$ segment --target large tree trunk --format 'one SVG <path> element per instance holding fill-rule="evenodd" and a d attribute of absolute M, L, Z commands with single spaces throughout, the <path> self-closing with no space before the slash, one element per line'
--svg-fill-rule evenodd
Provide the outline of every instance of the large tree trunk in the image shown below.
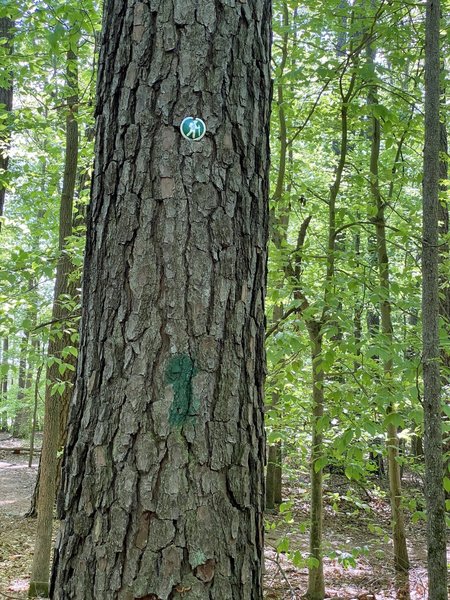
<path fill-rule="evenodd" d="M 71 408 L 64 471 L 64 519 L 52 577 L 52 593 L 55 600 L 175 599 L 256 600 L 262 599 L 262 577 L 264 474 L 263 388 L 264 370 L 264 304 L 267 230 L 268 134 L 270 99 L 270 1 L 250 0 L 245 3 L 185 2 L 165 3 L 109 0 L 105 5 L 103 40 L 99 66 L 96 160 L 86 248 L 80 352 L 74 401 Z M 209 131 L 201 141 L 183 140 L 178 127 L 186 116 L 203 117 Z"/>
<path fill-rule="evenodd" d="M 439 76 L 440 70 L 439 32 L 440 26 L 440 0 L 427 0 L 426 20 L 425 69 L 425 132 L 423 198 L 422 299 L 423 329 L 424 431 L 425 491 L 427 510 L 427 531 L 429 594 L 429 600 L 446 600 L 448 596 L 447 580 L 445 501 L 443 489 L 442 423 L 439 333 L 439 247 L 438 224 L 440 125 L 439 121 L 440 89 Z"/>
<path fill-rule="evenodd" d="M 58 261 L 55 284 L 52 318 L 59 328 L 52 330 L 48 346 L 48 356 L 55 359 L 47 369 L 47 379 L 45 399 L 44 434 L 38 481 L 37 516 L 37 529 L 30 588 L 30 595 L 48 595 L 52 526 L 56 491 L 58 462 L 57 455 L 64 410 L 64 405 L 68 403 L 72 390 L 74 357 L 70 354 L 65 356 L 63 350 L 71 344 L 70 335 L 67 331 L 66 322 L 70 315 L 67 305 L 67 296 L 73 297 L 76 292 L 70 276 L 75 269 L 70 256 L 66 250 L 66 240 L 72 233 L 72 221 L 73 203 L 77 169 L 78 149 L 78 125 L 76 115 L 78 103 L 77 84 L 78 78 L 76 54 L 70 49 L 68 55 L 67 78 L 69 88 L 74 92 L 67 100 L 65 165 L 59 217 L 59 246 L 60 256 Z M 63 389 L 58 391 L 57 386 L 62 384 Z"/>

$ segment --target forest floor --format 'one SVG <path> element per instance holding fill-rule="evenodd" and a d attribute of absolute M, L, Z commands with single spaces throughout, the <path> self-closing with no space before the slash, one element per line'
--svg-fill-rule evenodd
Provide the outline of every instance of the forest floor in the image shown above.
<path fill-rule="evenodd" d="M 370 493 L 359 487 L 352 489 L 345 477 L 334 475 L 326 479 L 324 533 L 326 550 L 325 573 L 327 597 L 336 600 L 425 600 L 427 593 L 425 530 L 423 521 L 415 523 L 408 519 L 408 537 L 411 568 L 408 579 L 396 579 L 392 563 L 392 547 L 389 534 L 389 504 L 381 488 L 375 497 L 372 488 Z M 33 461 L 33 467 L 28 468 L 28 454 L 15 454 L 9 451 L 0 451 L 0 599 L 26 599 L 32 560 L 36 521 L 23 516 L 29 508 L 37 471 L 37 459 Z M 267 514 L 265 592 L 266 600 L 298 600 L 307 590 L 307 569 L 292 557 L 307 556 L 308 540 L 307 524 L 308 518 L 307 484 L 303 481 L 301 488 L 288 488 L 285 493 L 290 499 L 281 514 Z M 20 442 L 0 435 L 0 446 L 20 447 Z"/>

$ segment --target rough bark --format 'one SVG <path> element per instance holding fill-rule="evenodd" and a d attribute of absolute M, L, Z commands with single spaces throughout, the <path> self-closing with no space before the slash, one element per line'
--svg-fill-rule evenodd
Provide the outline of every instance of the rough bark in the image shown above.
<path fill-rule="evenodd" d="M 55 500 L 58 462 L 57 457 L 58 446 L 64 403 L 69 401 L 74 372 L 67 368 L 61 373 L 58 362 L 51 362 L 47 369 L 47 380 L 45 396 L 44 432 L 39 474 L 37 508 L 37 531 L 29 593 L 37 595 L 48 595 L 53 511 Z M 74 193 L 77 170 L 78 148 L 78 125 L 76 115 L 78 101 L 77 86 L 78 77 L 75 53 L 69 49 L 68 56 L 67 79 L 69 87 L 75 92 L 67 99 L 65 163 L 59 215 L 59 249 L 60 255 L 57 266 L 52 314 L 52 322 L 63 323 L 70 317 L 65 300 L 75 294 L 70 276 L 74 269 L 70 255 L 65 251 L 67 238 L 72 234 L 72 218 Z M 48 348 L 48 357 L 57 359 L 67 365 L 74 362 L 70 355 L 64 358 L 63 351 L 70 343 L 70 336 L 64 327 L 60 330 L 51 332 Z M 63 393 L 59 395 L 54 386 L 60 382 L 66 383 Z"/>
<path fill-rule="evenodd" d="M 422 305 L 423 332 L 424 428 L 425 492 L 427 511 L 427 537 L 429 592 L 429 600 L 444 600 L 448 599 L 447 578 L 445 502 L 443 487 L 442 428 L 439 328 L 439 255 L 438 214 L 439 195 L 440 103 L 440 52 L 439 48 L 440 4 L 439 0 L 427 0 L 426 18 L 425 69 L 425 130 L 423 190 Z"/>
<path fill-rule="evenodd" d="M 65 515 L 52 576 L 52 592 L 54 600 L 129 600 L 136 599 L 257 600 L 262 598 L 262 576 L 264 476 L 263 386 L 264 370 L 264 304 L 267 230 L 268 132 L 270 97 L 270 2 L 260 0 L 216 2 L 144 2 L 106 1 L 99 71 L 96 154 L 85 263 L 80 351 L 75 396 L 70 410 L 68 443 L 65 454 L 63 506 Z M 199 116 L 207 123 L 208 134 L 198 143 L 183 139 L 178 129 L 183 117 Z"/>
<path fill-rule="evenodd" d="M 14 21 L 7 16 L 0 17 L 0 39 L 5 39 L 4 49 L 6 54 L 12 53 L 12 44 Z M 9 157 L 9 150 L 10 134 L 8 129 L 0 135 L 0 176 L 3 180 L 8 169 Z M 12 77 L 7 77 L 8 82 L 5 87 L 0 86 L 0 105 L 4 105 L 4 110 L 8 112 L 12 111 L 13 94 Z M 4 183 L 0 183 L 0 218 L 4 213 L 4 206 L 6 190 Z M 1 218 L 0 220 L 0 230 L 1 228 Z"/>

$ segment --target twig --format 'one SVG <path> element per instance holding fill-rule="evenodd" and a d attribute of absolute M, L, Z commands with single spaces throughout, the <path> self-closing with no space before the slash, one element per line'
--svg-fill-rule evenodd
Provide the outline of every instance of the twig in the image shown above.
<path fill-rule="evenodd" d="M 292 307 L 283 314 L 281 318 L 277 321 L 267 330 L 265 338 L 269 338 L 273 333 L 277 331 L 280 326 L 291 314 L 301 312 L 302 307 L 300 306 L 295 306 L 293 307 Z"/>
<path fill-rule="evenodd" d="M 275 562 L 279 570 L 282 577 L 286 583 L 289 588 L 290 593 L 291 597 L 291 600 L 295 600 L 296 598 L 294 590 L 291 585 L 279 561 L 277 557 L 276 559 L 266 556 L 265 558 L 270 561 Z"/>

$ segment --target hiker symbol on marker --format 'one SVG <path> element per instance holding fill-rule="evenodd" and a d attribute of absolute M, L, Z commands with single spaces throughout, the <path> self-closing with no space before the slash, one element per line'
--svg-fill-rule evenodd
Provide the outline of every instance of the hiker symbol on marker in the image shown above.
<path fill-rule="evenodd" d="M 188 140 L 193 141 L 197 141 L 201 140 L 204 136 L 206 132 L 206 126 L 203 120 L 199 118 L 186 117 L 182 122 L 180 126 L 180 130 L 183 137 Z"/>

